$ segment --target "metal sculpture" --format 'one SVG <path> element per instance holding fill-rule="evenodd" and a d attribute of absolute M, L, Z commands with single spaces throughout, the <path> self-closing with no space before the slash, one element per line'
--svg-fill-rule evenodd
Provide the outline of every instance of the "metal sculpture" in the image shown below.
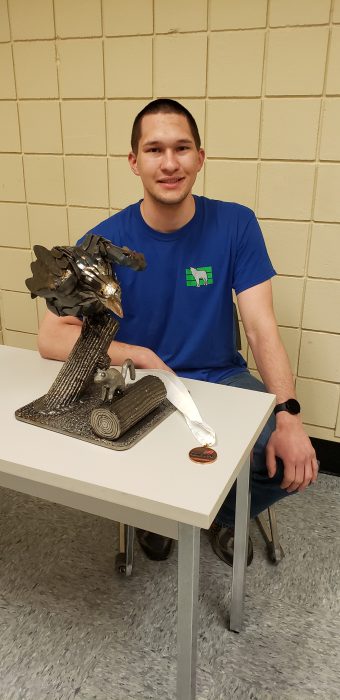
<path fill-rule="evenodd" d="M 123 373 L 110 367 L 110 360 L 107 351 L 119 328 L 119 322 L 114 314 L 122 319 L 123 313 L 120 284 L 112 267 L 117 264 L 127 266 L 136 271 L 143 271 L 146 266 L 144 256 L 125 247 L 117 247 L 104 238 L 89 233 L 80 245 L 71 247 L 53 247 L 50 251 L 40 245 L 33 246 L 36 259 L 31 265 L 32 277 L 25 281 L 33 299 L 39 296 L 45 298 L 48 309 L 59 316 L 73 316 L 83 319 L 81 334 L 74 347 L 49 390 L 44 396 L 16 411 L 16 418 L 24 421 L 116 449 L 125 449 L 133 444 L 169 414 L 173 409 L 166 399 L 166 392 L 162 381 L 155 377 L 145 377 L 134 384 L 126 385 L 126 371 L 129 366 L 131 380 L 135 378 L 135 369 L 131 360 L 127 359 L 123 366 Z"/>

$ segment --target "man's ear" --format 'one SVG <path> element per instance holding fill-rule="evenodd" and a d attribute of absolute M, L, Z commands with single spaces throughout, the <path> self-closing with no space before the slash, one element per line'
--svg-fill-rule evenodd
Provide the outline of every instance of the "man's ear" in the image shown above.
<path fill-rule="evenodd" d="M 137 156 L 131 151 L 128 155 L 128 161 L 131 169 L 135 175 L 139 176 L 139 172 L 137 164 Z"/>
<path fill-rule="evenodd" d="M 199 152 L 199 166 L 198 170 L 199 172 L 202 168 L 205 160 L 205 152 L 203 148 L 200 148 L 198 154 Z"/>

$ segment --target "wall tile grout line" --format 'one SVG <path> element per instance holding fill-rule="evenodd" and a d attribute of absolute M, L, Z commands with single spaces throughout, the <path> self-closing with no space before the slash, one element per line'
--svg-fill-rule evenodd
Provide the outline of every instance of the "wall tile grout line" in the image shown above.
<path fill-rule="evenodd" d="M 329 25 L 324 71 L 322 97 L 319 112 L 319 116 L 317 134 L 317 139 L 315 155 L 315 170 L 312 197 L 311 218 L 309 226 L 309 233 L 307 241 L 305 264 L 305 277 L 302 297 L 301 314 L 300 327 L 301 325 L 300 341 L 298 351 L 298 363 L 297 367 L 299 371 L 303 327 L 303 318 L 307 288 L 310 253 L 315 209 L 315 203 L 318 178 L 318 168 L 320 148 L 322 128 L 324 105 L 326 90 L 326 84 L 327 80 L 329 59 L 331 35 L 331 25 Z M 332 14 L 334 0 L 331 0 L 330 14 Z"/>
<path fill-rule="evenodd" d="M 58 44 L 59 38 L 57 35 L 56 25 L 56 21 L 55 0 L 52 1 L 54 28 L 55 59 L 56 65 L 56 72 L 58 92 L 58 100 L 59 112 L 60 126 L 62 154 L 62 169 L 63 173 L 64 193 L 64 198 L 66 210 L 67 223 L 68 231 L 68 244 L 70 241 L 69 230 L 68 211 L 66 193 L 66 183 L 65 160 L 64 138 L 63 129 L 62 106 L 60 84 L 60 59 L 58 49 Z M 38 310 L 38 300 L 37 303 L 37 312 Z"/>
<path fill-rule="evenodd" d="M 259 132 L 258 136 L 257 167 L 257 172 L 255 196 L 255 213 L 258 209 L 260 187 L 261 169 L 261 165 L 262 159 L 261 155 L 262 149 L 263 114 L 264 104 L 264 99 L 266 92 L 266 74 L 267 60 L 269 36 L 268 26 L 269 18 L 269 3 L 267 3 L 266 12 L 266 21 L 265 25 L 263 54 L 262 67 L 260 105 L 260 109 Z"/>

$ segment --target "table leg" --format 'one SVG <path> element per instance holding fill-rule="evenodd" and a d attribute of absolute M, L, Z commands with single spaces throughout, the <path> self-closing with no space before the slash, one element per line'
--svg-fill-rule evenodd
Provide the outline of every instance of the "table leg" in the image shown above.
<path fill-rule="evenodd" d="M 249 480 L 250 460 L 248 456 L 237 479 L 236 496 L 235 530 L 234 549 L 231 602 L 230 619 L 230 630 L 236 632 L 240 632 L 242 628 L 243 620 L 245 588 L 245 577 L 247 562 L 247 556 L 249 525 L 250 501 L 250 484 Z"/>
<path fill-rule="evenodd" d="M 200 537 L 200 528 L 185 524 L 179 523 L 178 542 L 178 612 L 177 635 L 178 656 L 177 665 L 177 700 L 195 700 L 196 694 L 196 672 L 197 650 L 198 589 L 199 573 Z"/>

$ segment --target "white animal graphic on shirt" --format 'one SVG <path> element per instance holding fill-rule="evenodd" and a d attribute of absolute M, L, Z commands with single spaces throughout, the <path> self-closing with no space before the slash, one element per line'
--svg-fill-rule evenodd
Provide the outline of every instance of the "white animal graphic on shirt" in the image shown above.
<path fill-rule="evenodd" d="M 190 270 L 196 282 L 196 286 L 199 287 L 200 285 L 200 280 L 203 280 L 203 284 L 206 285 L 208 284 L 207 276 L 207 272 L 204 270 L 199 270 L 193 267 L 190 267 Z"/>

